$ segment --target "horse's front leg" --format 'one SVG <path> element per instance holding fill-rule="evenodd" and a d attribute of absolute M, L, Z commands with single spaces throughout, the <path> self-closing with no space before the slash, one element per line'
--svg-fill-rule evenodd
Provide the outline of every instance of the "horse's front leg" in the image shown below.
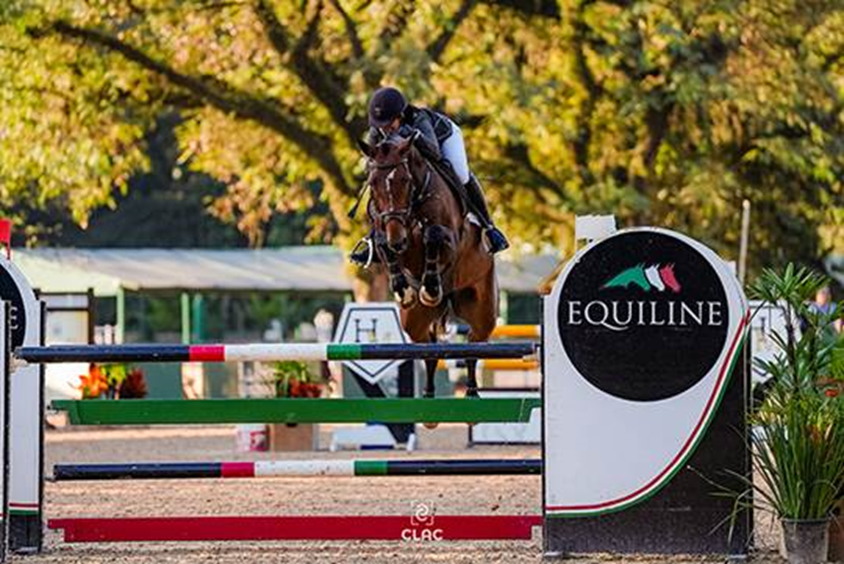
<path fill-rule="evenodd" d="M 436 307 L 442 302 L 443 292 L 441 274 L 441 265 L 449 251 L 453 248 L 451 232 L 445 227 L 438 225 L 433 225 L 426 228 L 424 234 L 425 264 L 419 298 L 422 304 L 428 307 Z"/>
<path fill-rule="evenodd" d="M 394 252 L 385 244 L 379 244 L 379 249 L 387 267 L 390 284 L 390 288 L 397 302 L 404 308 L 408 308 L 414 305 L 417 300 L 417 292 L 410 283 L 402 270 L 400 262 L 400 256 Z"/>

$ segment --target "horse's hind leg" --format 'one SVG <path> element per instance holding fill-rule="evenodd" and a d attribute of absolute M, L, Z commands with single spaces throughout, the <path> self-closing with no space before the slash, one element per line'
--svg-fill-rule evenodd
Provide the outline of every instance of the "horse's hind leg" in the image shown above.
<path fill-rule="evenodd" d="M 437 328 L 440 320 L 444 314 L 444 306 L 439 308 L 428 308 L 417 304 L 411 308 L 401 310 L 401 322 L 403 328 L 414 343 L 433 343 L 437 341 Z M 423 397 L 433 397 L 435 392 L 435 379 L 438 361 L 437 359 L 425 359 L 426 379 L 423 393 Z"/>
<path fill-rule="evenodd" d="M 487 280 L 482 281 L 479 286 L 459 292 L 453 301 L 455 314 L 469 324 L 470 328 L 467 338 L 469 342 L 484 342 L 488 340 L 496 325 L 498 295 L 496 289 L 494 278 L 490 276 Z M 478 386 L 476 374 L 477 370 L 477 359 L 467 360 L 468 379 L 466 396 L 471 397 L 478 397 Z"/>
<path fill-rule="evenodd" d="M 423 397 L 427 398 L 431 398 L 435 397 L 435 381 L 438 359 L 425 359 L 426 373 L 426 378 L 425 387 L 423 393 Z"/>
<path fill-rule="evenodd" d="M 466 361 L 468 379 L 467 382 L 467 386 L 466 397 L 478 397 L 478 386 L 476 372 L 478 360 L 476 359 L 470 359 Z"/>

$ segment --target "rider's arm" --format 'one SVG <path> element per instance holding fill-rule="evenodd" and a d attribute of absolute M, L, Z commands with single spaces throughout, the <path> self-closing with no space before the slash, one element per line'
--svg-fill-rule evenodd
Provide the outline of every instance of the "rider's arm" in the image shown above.
<path fill-rule="evenodd" d="M 415 143 L 418 149 L 427 157 L 431 159 L 438 160 L 442 159 L 439 144 L 431 120 L 425 111 L 416 111 L 413 120 L 412 127 L 420 133 L 416 138 Z"/>
<path fill-rule="evenodd" d="M 370 127 L 367 134 L 366 142 L 371 146 L 375 146 L 384 139 L 383 133 L 374 127 Z"/>

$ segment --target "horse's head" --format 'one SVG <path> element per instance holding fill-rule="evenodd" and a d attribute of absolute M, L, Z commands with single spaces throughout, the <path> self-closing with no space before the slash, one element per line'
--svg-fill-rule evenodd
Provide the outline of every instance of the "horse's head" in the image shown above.
<path fill-rule="evenodd" d="M 396 135 L 392 135 L 375 146 L 360 142 L 361 149 L 368 158 L 367 169 L 375 213 L 376 228 L 384 232 L 387 244 L 394 253 L 401 253 L 407 249 L 414 190 L 414 181 L 412 171 L 415 156 L 412 146 L 412 139 Z"/>

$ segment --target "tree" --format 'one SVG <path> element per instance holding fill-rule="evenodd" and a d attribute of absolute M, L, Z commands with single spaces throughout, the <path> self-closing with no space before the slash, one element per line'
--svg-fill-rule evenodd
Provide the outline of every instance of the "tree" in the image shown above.
<path fill-rule="evenodd" d="M 260 244 L 271 212 L 312 208 L 312 180 L 321 179 L 321 199 L 331 208 L 330 229 L 342 243 L 363 232 L 345 216 L 363 178 L 355 142 L 364 131 L 367 95 L 380 84 L 397 84 L 413 99 L 449 111 L 464 127 L 473 164 L 484 180 L 496 216 L 519 241 L 570 247 L 574 213 L 614 212 L 623 223 L 665 225 L 704 239 L 729 258 L 735 257 L 741 200 L 754 202 L 754 265 L 796 260 L 817 262 L 829 249 L 842 214 L 842 63 L 844 15 L 836 0 L 676 0 L 571 0 L 529 2 L 454 0 L 436 4 L 404 0 L 12 0 L 0 9 L 0 128 L 0 201 L 40 203 L 61 197 L 81 222 L 94 206 L 113 203 L 115 190 L 125 190 L 130 174 L 147 166 L 142 140 L 157 116 L 176 110 L 184 120 L 177 129 L 181 163 L 227 184 L 213 209 L 249 233 L 253 244 Z"/>

